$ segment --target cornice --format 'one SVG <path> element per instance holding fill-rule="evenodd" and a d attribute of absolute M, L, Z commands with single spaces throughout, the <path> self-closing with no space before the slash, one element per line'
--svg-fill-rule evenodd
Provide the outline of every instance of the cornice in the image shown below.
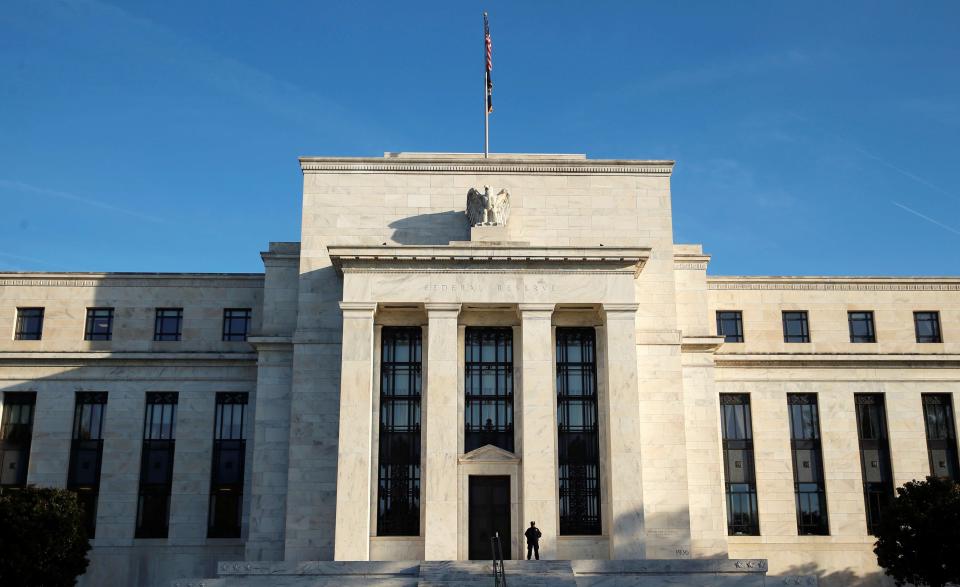
<path fill-rule="evenodd" d="M 396 271 L 417 272 L 448 272 L 452 271 L 487 272 L 519 271 L 530 272 L 632 272 L 635 277 L 639 274 L 650 255 L 651 249 L 643 247 L 561 247 L 509 246 L 505 247 L 461 245 L 427 247 L 417 246 L 328 246 L 328 253 L 335 268 L 339 273 Z"/>
<path fill-rule="evenodd" d="M 670 176 L 674 162 L 665 160 L 606 160 L 534 159 L 498 157 L 487 159 L 456 159 L 416 158 L 412 157 L 401 159 L 300 157 L 302 173 L 416 173 L 449 174 L 499 173 L 512 174 L 555 175 L 574 174 Z"/>
<path fill-rule="evenodd" d="M 0 274 L 0 286 L 14 287 L 18 286 L 37 287 L 191 287 L 209 287 L 212 281 L 216 286 L 223 287 L 250 288 L 263 288 L 264 274 L 240 273 L 231 274 L 209 273 L 20 273 L 6 272 Z"/>
<path fill-rule="evenodd" d="M 256 353 L 208 353 L 204 352 L 192 353 L 109 352 L 63 352 L 46 351 L 42 352 L 0 352 L 0 367 L 50 367 L 69 368 L 92 367 L 227 367 L 234 368 L 238 367 L 255 366 L 257 359 Z M 4 379 L 17 379 L 14 373 L 6 373 Z M 177 377 L 176 372 L 170 372 L 170 377 Z M 75 375 L 64 375 L 67 379 Z"/>
<path fill-rule="evenodd" d="M 802 290 L 825 291 L 960 291 L 960 277 L 837 277 L 815 276 L 707 276 L 707 287 L 711 290 Z"/>
<path fill-rule="evenodd" d="M 927 355 L 915 354 L 813 354 L 791 353 L 749 354 L 727 354 L 721 353 L 715 355 L 716 367 L 721 368 L 755 367 L 760 368 L 868 368 L 873 369 L 896 368 L 960 368 L 960 354 L 931 354 Z"/>

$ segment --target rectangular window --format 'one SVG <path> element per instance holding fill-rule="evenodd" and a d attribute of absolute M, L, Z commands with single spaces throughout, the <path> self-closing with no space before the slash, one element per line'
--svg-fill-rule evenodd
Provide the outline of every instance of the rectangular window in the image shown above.
<path fill-rule="evenodd" d="M 181 340 L 182 328 L 182 320 L 183 312 L 182 308 L 157 308 L 156 313 L 154 341 L 177 341 Z"/>
<path fill-rule="evenodd" d="M 717 336 L 724 336 L 725 342 L 744 342 L 742 315 L 742 311 L 717 311 L 716 315 L 717 325 Z"/>
<path fill-rule="evenodd" d="M 872 343 L 876 342 L 874 323 L 874 313 L 871 311 L 853 311 L 848 313 L 849 330 L 851 343 Z"/>
<path fill-rule="evenodd" d="M 3 394 L 2 416 L 0 420 L 0 487 L 8 488 L 17 487 L 21 488 L 26 486 L 36 399 L 36 392 L 7 392 Z"/>
<path fill-rule="evenodd" d="M 917 343 L 938 343 L 942 342 L 940 325 L 939 312 L 933 311 L 925 312 L 914 312 L 916 339 Z"/>
<path fill-rule="evenodd" d="M 107 401 L 107 392 L 77 392 L 75 398 L 75 409 L 67 484 L 67 488 L 75 492 L 84 511 L 84 523 L 89 538 L 95 538 L 96 517 L 102 459 L 103 437 L 103 422 Z"/>
<path fill-rule="evenodd" d="M 248 394 L 244 392 L 218 392 L 216 396 L 214 437 L 208 527 L 208 538 L 240 538 L 241 528 L 245 463 L 245 419 Z"/>
<path fill-rule="evenodd" d="M 894 496 L 894 490 L 887 429 L 884 396 L 880 394 L 855 394 L 855 402 L 865 505 L 867 520 L 867 527 L 870 534 L 876 534 L 884 512 Z"/>
<path fill-rule="evenodd" d="M 939 477 L 951 479 L 956 482 L 960 482 L 960 466 L 958 462 L 956 431 L 951 396 L 948 392 L 940 394 L 923 394 L 922 398 L 931 475 Z"/>
<path fill-rule="evenodd" d="M 149 392 L 146 396 L 146 404 L 135 538 L 166 538 L 168 534 L 169 512 L 175 445 L 176 414 L 178 399 L 178 392 Z"/>
<path fill-rule="evenodd" d="M 114 308 L 87 308 L 85 331 L 85 340 L 91 341 L 100 340 L 104 340 L 108 341 L 112 339 L 112 329 L 114 313 Z"/>
<path fill-rule="evenodd" d="M 790 420 L 791 443 L 798 525 L 798 535 L 829 535 L 829 530 L 817 400 L 816 394 L 787 394 Z"/>
<path fill-rule="evenodd" d="M 251 317 L 251 309 L 224 309 L 222 341 L 246 341 L 248 336 Z"/>
<path fill-rule="evenodd" d="M 601 535 L 601 520 L 600 461 L 595 330 L 591 328 L 556 328 L 558 455 L 560 535 Z"/>
<path fill-rule="evenodd" d="M 514 447 L 513 408 L 513 365 L 512 344 L 513 332 L 511 327 L 481 328 L 467 327 L 465 334 L 465 453 L 488 444 L 513 452 Z"/>
<path fill-rule="evenodd" d="M 41 340 L 42 332 L 44 313 L 44 308 L 17 308 L 17 316 L 15 334 L 15 340 Z"/>
<path fill-rule="evenodd" d="M 784 343 L 810 343 L 808 321 L 808 313 L 805 311 L 784 311 L 782 315 Z"/>
<path fill-rule="evenodd" d="M 417 327 L 384 327 L 381 332 L 381 351 L 378 468 L 378 491 L 377 536 L 420 536 L 421 457 L 422 338 L 421 328 Z"/>
<path fill-rule="evenodd" d="M 720 401 L 722 424 L 724 463 L 728 531 L 728 535 L 759 535 L 759 521 L 754 453 L 752 434 L 752 420 L 749 394 L 720 394 Z"/>

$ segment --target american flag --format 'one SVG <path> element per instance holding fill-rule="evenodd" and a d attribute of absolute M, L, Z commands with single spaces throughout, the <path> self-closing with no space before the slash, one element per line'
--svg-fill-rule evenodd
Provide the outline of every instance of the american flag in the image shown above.
<path fill-rule="evenodd" d="M 486 71 L 486 79 L 487 113 L 493 112 L 492 97 L 492 91 L 493 87 L 492 80 L 492 43 L 489 30 L 489 26 L 487 12 L 484 12 L 485 57 Z"/>

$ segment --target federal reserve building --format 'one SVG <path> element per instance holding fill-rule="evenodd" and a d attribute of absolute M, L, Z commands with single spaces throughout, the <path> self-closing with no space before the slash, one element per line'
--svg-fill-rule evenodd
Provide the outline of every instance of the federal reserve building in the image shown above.
<path fill-rule="evenodd" d="M 301 242 L 264 242 L 262 273 L 0 273 L 0 477 L 3 487 L 62 487 L 78 493 L 93 548 L 81 586 L 493 585 L 492 539 L 499 536 L 506 578 L 513 585 L 892 585 L 875 562 L 873 533 L 900 484 L 933 475 L 959 480 L 955 407 L 960 395 L 960 277 L 721 276 L 710 273 L 710 244 L 674 243 L 670 184 L 674 163 L 666 160 L 596 160 L 582 155 L 387 153 L 381 158 L 304 157 Z M 539 560 L 527 561 L 525 532 L 533 522 L 540 531 Z"/>

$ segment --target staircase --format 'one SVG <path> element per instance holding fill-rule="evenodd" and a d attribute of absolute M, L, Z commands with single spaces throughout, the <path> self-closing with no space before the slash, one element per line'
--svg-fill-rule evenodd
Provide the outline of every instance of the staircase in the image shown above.
<path fill-rule="evenodd" d="M 484 586 L 489 587 L 493 584 L 491 561 L 422 561 L 420 567 L 418 587 Z M 570 561 L 509 561 L 503 561 L 508 587 L 538 587 L 543 586 L 576 587 L 575 581 Z"/>
<path fill-rule="evenodd" d="M 493 562 L 489 561 L 392 561 L 220 562 L 217 577 L 212 579 L 185 579 L 172 582 L 172 587 L 413 587 L 494 587 Z M 766 559 L 685 559 L 681 560 L 548 560 L 534 561 L 512 560 L 503 561 L 507 587 L 606 587 L 644 584 L 707 587 L 759 587 L 783 584 L 784 578 L 766 577 Z M 794 584 L 816 587 L 816 576 L 787 578 Z"/>

